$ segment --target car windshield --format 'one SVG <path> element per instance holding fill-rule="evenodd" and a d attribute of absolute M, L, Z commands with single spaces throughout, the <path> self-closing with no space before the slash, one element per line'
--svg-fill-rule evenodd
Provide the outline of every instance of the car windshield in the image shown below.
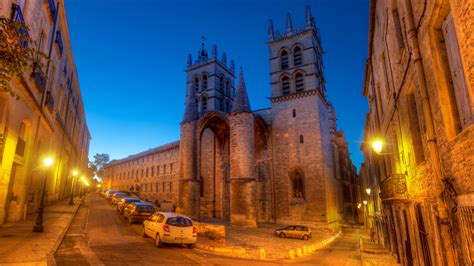
<path fill-rule="evenodd" d="M 174 226 L 183 227 L 189 227 L 193 225 L 192 222 L 192 220 L 187 218 L 181 217 L 171 217 L 167 220 L 166 224 Z"/>
<path fill-rule="evenodd" d="M 153 207 L 154 206 L 137 206 L 136 210 L 142 212 L 153 212 L 155 211 Z"/>

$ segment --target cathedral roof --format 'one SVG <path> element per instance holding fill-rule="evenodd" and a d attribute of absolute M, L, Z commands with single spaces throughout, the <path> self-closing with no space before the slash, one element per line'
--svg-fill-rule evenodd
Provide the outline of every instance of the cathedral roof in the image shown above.
<path fill-rule="evenodd" d="M 248 97 L 247 91 L 243 75 L 242 68 L 239 75 L 239 77 L 237 89 L 232 108 L 232 112 L 250 112 L 251 110 L 250 103 Z"/>

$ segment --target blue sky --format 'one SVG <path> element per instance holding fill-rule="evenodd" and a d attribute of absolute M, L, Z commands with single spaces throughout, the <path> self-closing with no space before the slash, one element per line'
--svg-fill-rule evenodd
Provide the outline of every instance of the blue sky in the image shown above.
<path fill-rule="evenodd" d="M 196 58 L 202 35 L 206 37 L 206 46 L 209 53 L 213 43 L 217 44 L 219 55 L 225 50 L 228 60 L 235 59 L 236 67 L 243 66 L 252 109 L 259 109 L 269 107 L 270 88 L 269 83 L 269 50 L 266 44 L 268 19 L 272 17 L 275 28 L 284 31 L 287 11 L 292 14 L 293 27 L 303 26 L 305 18 L 305 4 L 310 5 L 322 38 L 328 97 L 336 108 L 338 128 L 345 131 L 354 164 L 358 167 L 363 160 L 359 149 L 363 136 L 364 121 L 367 110 L 366 100 L 362 95 L 364 63 L 367 56 L 368 0 L 321 0 L 317 1 L 297 0 L 176 0 L 172 1 L 158 0 L 65 0 L 71 41 L 85 107 L 87 121 L 92 136 L 90 155 L 97 153 L 109 153 L 112 159 L 120 158 L 179 139 L 179 125 L 184 110 L 185 88 L 185 71 L 187 54 L 191 53 Z"/>

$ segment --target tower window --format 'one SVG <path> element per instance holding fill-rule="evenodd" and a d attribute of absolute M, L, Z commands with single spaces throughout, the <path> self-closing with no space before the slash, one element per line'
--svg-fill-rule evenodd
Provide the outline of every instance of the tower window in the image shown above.
<path fill-rule="evenodd" d="M 203 91 L 207 90 L 207 83 L 208 85 L 207 75 L 204 74 L 202 77 L 202 89 Z"/>
<path fill-rule="evenodd" d="M 301 144 L 304 143 L 304 139 L 303 135 L 300 135 L 300 142 Z"/>
<path fill-rule="evenodd" d="M 285 95 L 289 94 L 290 92 L 290 81 L 288 76 L 284 76 L 282 79 L 282 94 Z"/>
<path fill-rule="evenodd" d="M 294 65 L 297 66 L 301 65 L 302 63 L 302 52 L 301 48 L 297 46 L 296 48 L 295 46 L 294 53 Z"/>
<path fill-rule="evenodd" d="M 294 108 L 292 111 L 292 116 L 295 117 L 296 117 L 296 111 Z"/>
<path fill-rule="evenodd" d="M 301 172 L 297 170 L 292 174 L 293 196 L 295 198 L 304 198 L 303 187 L 303 176 Z"/>
<path fill-rule="evenodd" d="M 202 113 L 203 112 L 207 110 L 207 97 L 205 95 L 202 99 L 201 106 Z"/>
<path fill-rule="evenodd" d="M 304 78 L 302 73 L 297 73 L 295 76 L 295 84 L 296 92 L 299 92 L 304 91 Z"/>
<path fill-rule="evenodd" d="M 288 57 L 288 53 L 285 49 L 284 51 L 282 51 L 280 56 L 281 64 L 281 70 L 285 70 L 288 69 L 289 65 Z"/>
<path fill-rule="evenodd" d="M 196 77 L 194 79 L 194 85 L 195 91 L 199 91 L 199 79 L 200 78 Z"/>
<path fill-rule="evenodd" d="M 221 76 L 220 77 L 220 85 L 219 83 L 220 87 L 220 89 L 223 93 L 225 86 L 225 80 L 223 75 Z"/>

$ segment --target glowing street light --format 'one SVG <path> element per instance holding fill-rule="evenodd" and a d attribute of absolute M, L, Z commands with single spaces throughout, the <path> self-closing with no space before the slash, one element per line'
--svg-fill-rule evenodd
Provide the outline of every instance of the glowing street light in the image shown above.
<path fill-rule="evenodd" d="M 372 142 L 372 149 L 377 153 L 381 153 L 383 148 L 383 144 L 382 140 L 378 139 L 377 139 Z"/>
<path fill-rule="evenodd" d="M 78 171 L 74 169 L 72 172 L 73 177 L 74 176 L 76 176 L 80 173 Z"/>
<path fill-rule="evenodd" d="M 360 209 L 362 204 L 360 203 L 358 203 L 357 208 Z"/>
<path fill-rule="evenodd" d="M 33 228 L 33 232 L 43 232 L 43 219 L 44 199 L 45 191 L 46 187 L 47 175 L 47 171 L 45 171 L 44 176 L 44 181 L 42 191 L 40 204 L 38 208 L 38 211 L 35 224 Z M 44 165 L 46 169 L 53 165 L 54 161 L 54 159 L 50 156 L 46 156 L 43 160 L 43 165 Z"/>
<path fill-rule="evenodd" d="M 365 205 L 367 205 L 368 201 L 367 203 L 367 200 L 364 200 L 363 203 Z"/>
<path fill-rule="evenodd" d="M 371 190 L 372 189 L 368 188 L 367 187 L 366 192 L 369 196 L 371 194 Z"/>

